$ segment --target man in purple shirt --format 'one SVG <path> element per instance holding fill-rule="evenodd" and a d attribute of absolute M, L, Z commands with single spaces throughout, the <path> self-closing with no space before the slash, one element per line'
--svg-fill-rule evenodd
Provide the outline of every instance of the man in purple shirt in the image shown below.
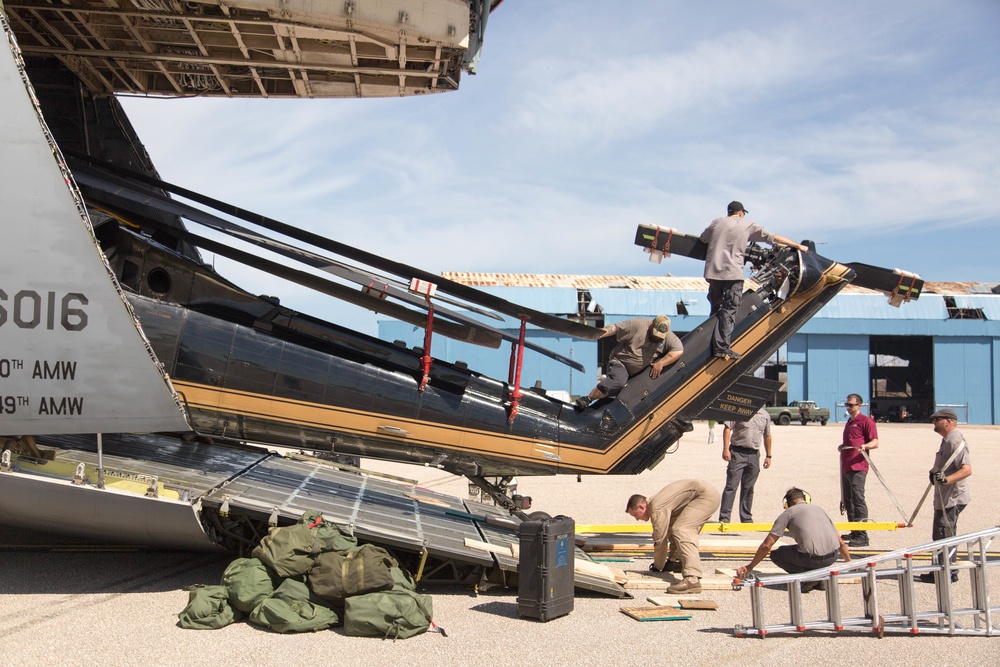
<path fill-rule="evenodd" d="M 874 420 L 861 412 L 863 402 L 859 394 L 849 394 L 845 403 L 849 417 L 844 429 L 842 443 L 838 448 L 840 454 L 842 499 L 850 522 L 868 520 L 868 510 L 865 499 L 865 483 L 869 466 L 862 451 L 869 451 L 878 447 L 879 443 L 876 425 Z M 852 530 L 849 534 L 842 536 L 850 547 L 866 547 L 869 543 L 867 531 Z"/>
<path fill-rule="evenodd" d="M 740 359 L 741 355 L 730 348 L 736 315 L 742 300 L 746 248 L 749 242 L 765 242 L 769 244 L 784 244 L 798 249 L 803 252 L 807 251 L 806 246 L 798 244 L 785 237 L 771 233 L 755 223 L 742 220 L 747 212 L 739 201 L 733 201 L 728 206 L 728 216 L 714 220 L 701 234 L 700 240 L 708 245 L 703 276 L 709 284 L 708 298 L 711 305 L 710 315 L 718 315 L 712 342 L 713 355 L 722 358 Z"/>

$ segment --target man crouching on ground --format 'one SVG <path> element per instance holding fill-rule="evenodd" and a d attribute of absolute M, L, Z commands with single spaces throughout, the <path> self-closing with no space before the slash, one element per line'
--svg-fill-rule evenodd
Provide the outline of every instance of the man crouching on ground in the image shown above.
<path fill-rule="evenodd" d="M 809 495 L 801 489 L 793 487 L 786 492 L 784 499 L 785 510 L 774 522 L 771 530 L 758 548 L 754 557 L 748 565 L 738 568 L 737 575 L 741 580 L 766 557 L 771 548 L 787 529 L 795 541 L 795 545 L 783 545 L 771 553 L 772 562 L 787 572 L 795 574 L 828 567 L 836 561 L 838 552 L 845 562 L 851 561 L 848 547 L 836 530 L 835 526 L 825 510 L 812 504 Z M 816 581 L 802 583 L 802 593 L 816 589 L 825 590 L 825 582 Z"/>
<path fill-rule="evenodd" d="M 721 497 L 716 489 L 699 480 L 679 480 L 668 485 L 648 500 L 645 496 L 637 494 L 631 496 L 628 501 L 626 512 L 638 521 L 650 521 L 652 525 L 654 552 L 654 560 L 650 570 L 682 573 L 683 580 L 668 587 L 668 593 L 699 593 L 703 590 L 700 581 L 702 574 L 699 552 L 699 536 L 702 528 L 719 508 Z"/>

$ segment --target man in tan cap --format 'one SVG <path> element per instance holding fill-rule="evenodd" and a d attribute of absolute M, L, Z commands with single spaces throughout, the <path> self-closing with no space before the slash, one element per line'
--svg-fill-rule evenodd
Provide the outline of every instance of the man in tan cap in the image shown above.
<path fill-rule="evenodd" d="M 625 385 L 629 377 L 637 374 L 645 368 L 650 366 L 650 377 L 656 379 L 662 370 L 679 359 L 683 352 L 683 343 L 670 329 L 670 319 L 665 315 L 657 315 L 654 319 L 634 318 L 603 327 L 600 338 L 615 335 L 618 343 L 611 356 L 605 376 L 589 394 L 579 397 L 575 403 L 577 409 L 582 411 L 593 401 L 604 397 L 617 395 Z"/>
<path fill-rule="evenodd" d="M 694 594 L 702 592 L 700 581 L 702 574 L 699 551 L 699 537 L 701 530 L 720 506 L 720 494 L 715 488 L 699 480 L 688 479 L 672 482 L 649 499 L 639 494 L 632 495 L 627 502 L 626 512 L 638 521 L 651 521 L 655 556 L 649 570 L 682 573 L 682 581 L 669 586 L 668 592 Z"/>

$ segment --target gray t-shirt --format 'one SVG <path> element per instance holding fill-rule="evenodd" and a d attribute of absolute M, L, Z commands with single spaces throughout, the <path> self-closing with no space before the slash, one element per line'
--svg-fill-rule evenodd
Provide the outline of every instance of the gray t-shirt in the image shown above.
<path fill-rule="evenodd" d="M 748 420 L 743 422 L 725 421 L 724 426 L 732 431 L 730 438 L 730 447 L 759 450 L 765 437 L 770 435 L 771 417 L 763 408 Z"/>
<path fill-rule="evenodd" d="M 765 242 L 773 245 L 775 235 L 756 224 L 738 216 L 717 218 L 701 233 L 700 240 L 708 244 L 703 277 L 710 280 L 744 280 L 745 251 L 749 242 Z"/>
<path fill-rule="evenodd" d="M 778 538 L 782 537 L 786 528 L 794 539 L 800 552 L 816 556 L 825 556 L 839 549 L 840 543 L 837 532 L 831 519 L 822 508 L 803 502 L 798 502 L 782 513 L 774 522 L 770 533 Z"/>
<path fill-rule="evenodd" d="M 630 375 L 635 375 L 651 364 L 655 360 L 673 351 L 683 351 L 683 345 L 679 338 L 672 331 L 668 331 L 664 340 L 649 340 L 647 333 L 652 320 L 645 318 L 634 318 L 606 326 L 610 335 L 615 336 L 618 344 L 612 353 L 611 358 L 622 363 Z"/>
<path fill-rule="evenodd" d="M 953 507 L 957 505 L 967 505 L 971 499 L 969 477 L 950 485 L 942 486 L 935 485 L 934 500 L 934 509 L 944 509 Z M 935 456 L 934 470 L 940 470 L 960 444 L 964 442 L 964 437 L 958 429 L 954 429 L 948 435 L 943 438 L 939 449 Z M 967 443 L 945 471 L 946 476 L 955 473 L 964 465 L 971 465 L 971 459 Z M 944 503 L 942 508 L 942 499 Z"/>

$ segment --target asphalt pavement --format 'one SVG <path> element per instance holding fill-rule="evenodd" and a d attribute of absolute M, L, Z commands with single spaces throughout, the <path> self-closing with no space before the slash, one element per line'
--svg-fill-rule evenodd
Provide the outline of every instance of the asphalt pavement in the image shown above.
<path fill-rule="evenodd" d="M 757 665 L 793 662 L 812 665 L 997 665 L 1000 661 L 999 638 L 889 635 L 881 640 L 869 633 L 773 635 L 765 639 L 734 636 L 734 627 L 752 622 L 749 591 L 705 591 L 700 597 L 718 602 L 718 611 L 696 611 L 688 621 L 638 622 L 619 612 L 619 607 L 645 605 L 646 591 L 629 600 L 578 593 L 572 613 L 545 623 L 517 617 L 517 590 L 494 588 L 481 593 L 459 586 L 431 586 L 436 622 L 448 632 L 395 641 L 346 637 L 337 629 L 301 635 L 279 635 L 243 622 L 215 631 L 188 631 L 177 626 L 177 616 L 188 600 L 184 585 L 217 582 L 230 557 L 201 554 L 104 551 L 95 549 L 29 548 L 23 535 L 0 530 L 0 612 L 8 625 L 0 644 L 0 665 L 206 666 L 335 664 L 340 665 L 601 665 Z M 725 477 L 719 426 L 715 443 L 708 444 L 708 425 L 701 421 L 656 468 L 635 477 L 520 477 L 519 492 L 534 497 L 534 509 L 571 516 L 579 523 L 631 523 L 623 508 L 631 492 L 651 494 L 675 479 L 700 478 L 722 488 Z M 840 520 L 837 451 L 842 424 L 774 427 L 773 467 L 762 471 L 756 486 L 754 520 L 771 522 L 781 511 L 781 497 L 789 486 L 803 487 L 836 520 Z M 879 424 L 881 446 L 872 457 L 905 513 L 912 512 L 927 484 L 927 473 L 940 439 L 929 424 Z M 960 534 L 1000 525 L 1000 427 L 961 426 L 973 457 L 972 502 L 959 519 Z M 873 550 L 891 550 L 930 542 L 931 507 L 928 500 L 912 527 L 869 535 Z M 456 495 L 468 494 L 468 483 L 435 470 L 364 461 L 362 465 L 419 480 L 425 487 Z M 866 485 L 871 518 L 878 521 L 904 521 L 894 502 L 873 474 Z M 806 612 L 822 614 L 826 596 L 816 591 L 804 596 Z M 934 586 L 917 585 L 918 606 L 933 608 Z M 843 586 L 844 607 L 860 605 L 861 586 Z M 956 585 L 956 605 L 969 604 L 968 574 Z M 742 559 L 705 560 L 705 569 L 738 567 Z M 649 559 L 617 564 L 628 570 L 646 571 Z M 1000 574 L 990 574 L 994 600 L 1000 597 Z M 768 607 L 780 623 L 783 606 Z"/>

